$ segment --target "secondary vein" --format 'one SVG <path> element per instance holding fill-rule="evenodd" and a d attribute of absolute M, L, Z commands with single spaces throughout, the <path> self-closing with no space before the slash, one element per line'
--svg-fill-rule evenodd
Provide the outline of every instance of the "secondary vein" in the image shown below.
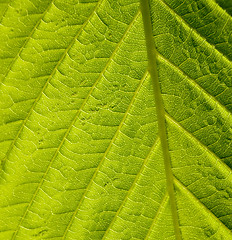
<path fill-rule="evenodd" d="M 149 0 L 140 0 L 141 12 L 142 12 L 144 28 L 146 42 L 148 62 L 148 70 L 150 74 L 154 91 L 155 102 L 158 122 L 158 131 L 161 143 L 163 153 L 165 170 L 167 185 L 167 190 L 169 195 L 172 215 L 175 234 L 177 240 L 182 240 L 181 236 L 177 211 L 176 203 L 175 199 L 174 186 L 173 174 L 172 172 L 170 155 L 168 145 L 166 129 L 165 116 L 165 112 L 158 78 L 157 63 L 157 53 L 154 42 L 153 38 L 151 18 L 150 11 Z"/>

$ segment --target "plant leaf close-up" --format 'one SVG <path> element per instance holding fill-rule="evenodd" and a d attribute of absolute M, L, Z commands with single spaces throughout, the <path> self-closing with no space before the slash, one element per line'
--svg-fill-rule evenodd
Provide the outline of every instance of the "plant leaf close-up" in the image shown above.
<path fill-rule="evenodd" d="M 95 240 L 101 239 L 116 240 L 142 239 L 161 240 L 228 240 L 232 239 L 232 76 L 232 0 L 37 0 L 0 0 L 0 192 L 0 240 L 21 240 L 60 239 Z"/>

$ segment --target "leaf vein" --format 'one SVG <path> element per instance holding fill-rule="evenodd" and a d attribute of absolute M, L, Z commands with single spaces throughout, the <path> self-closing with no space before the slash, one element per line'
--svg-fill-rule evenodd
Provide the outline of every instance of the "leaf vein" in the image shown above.
<path fill-rule="evenodd" d="M 174 178 L 175 183 L 179 188 L 179 189 L 183 190 L 190 198 L 204 209 L 213 217 L 213 219 L 226 229 L 231 235 L 232 237 L 232 233 L 230 229 L 225 225 L 222 222 L 218 217 L 205 206 L 205 204 L 204 204 L 198 199 L 197 198 L 189 189 L 185 187 L 185 186 L 180 180 L 175 177 Z"/>
<path fill-rule="evenodd" d="M 195 29 L 190 26 L 178 13 L 173 10 L 175 9 L 173 9 L 163 0 L 161 0 L 161 1 L 166 8 L 176 16 L 190 29 L 198 36 L 209 44 L 211 48 L 215 49 L 215 51 L 217 51 L 219 53 L 231 64 L 231 62 L 226 55 L 217 48 L 215 47 L 217 46 L 211 43 Z"/>
<path fill-rule="evenodd" d="M 114 51 L 108 61 L 105 67 L 96 81 L 92 87 L 90 91 L 81 106 L 78 110 L 74 118 L 66 132 L 63 137 L 60 144 L 54 154 L 37 188 L 35 192 L 32 197 L 32 198 L 25 211 L 18 226 L 13 235 L 12 240 L 15 239 L 16 236 L 25 218 L 27 213 L 39 191 L 48 173 L 50 168 L 51 168 L 52 164 L 56 158 L 57 155 L 62 146 L 71 130 L 76 121 L 79 116 L 80 113 L 87 101 L 91 95 L 93 91 L 96 87 L 102 76 L 102 75 L 107 68 L 111 60 L 114 56 L 116 52 L 120 46 L 123 41 L 129 30 L 132 26 L 134 22 L 138 17 L 139 15 L 139 10 L 138 12 L 126 31 L 122 37 Z M 145 79 L 146 75 L 145 73 L 145 76 L 141 81 Z M 98 4 L 95 9 L 99 6 Z M 94 13 L 93 11 L 92 15 Z"/>
<path fill-rule="evenodd" d="M 178 127 L 183 133 L 188 135 L 189 136 L 197 142 L 202 149 L 206 152 L 212 156 L 213 156 L 213 159 L 216 159 L 227 172 L 230 172 L 231 170 L 229 166 L 227 165 L 214 153 L 205 145 L 190 132 L 182 126 L 176 121 L 167 113 L 166 112 L 166 117 L 170 122 Z"/>
<path fill-rule="evenodd" d="M 146 72 L 141 80 L 139 85 L 126 111 L 116 132 L 104 154 L 99 163 L 92 177 L 89 182 L 88 186 L 87 186 L 85 191 L 77 207 L 74 212 L 72 217 L 66 229 L 62 238 L 63 239 L 65 239 L 66 236 L 68 231 L 72 224 L 78 211 L 80 208 L 88 192 L 92 185 L 93 181 L 95 178 L 99 170 L 103 164 L 105 159 L 106 158 L 109 151 L 113 144 L 113 143 L 118 135 L 128 114 L 130 109 L 132 106 L 139 91 L 142 85 L 145 80 L 148 73 Z"/>
<path fill-rule="evenodd" d="M 220 112 L 224 112 L 225 113 L 229 116 L 231 115 L 231 112 L 220 102 L 219 101 L 215 96 L 211 95 L 208 91 L 203 88 L 193 79 L 186 73 L 168 59 L 166 58 L 162 55 L 158 53 L 159 58 L 161 59 L 168 64 L 173 68 L 178 70 L 183 76 L 185 76 L 188 81 L 197 89 L 201 92 L 202 92 L 216 104 L 220 110 Z M 232 123 L 232 121 L 229 122 Z"/>
<path fill-rule="evenodd" d="M 148 239 L 151 234 L 153 228 L 158 218 L 161 213 L 162 209 L 165 205 L 166 204 L 168 199 L 169 199 L 168 193 L 166 190 L 166 193 L 165 193 L 158 209 L 154 217 L 150 227 L 148 231 L 146 236 L 145 236 L 144 240 Z"/>
<path fill-rule="evenodd" d="M 64 52 L 60 59 L 57 63 L 51 74 L 49 76 L 37 98 L 35 100 L 26 117 L 23 121 L 19 130 L 8 150 L 4 158 L 5 162 L 8 157 L 15 144 L 27 122 L 29 119 L 29 118 L 33 112 L 36 105 L 42 96 L 49 83 L 56 71 L 59 66 L 63 61 L 66 55 L 73 45 L 76 40 L 76 39 L 81 33 L 82 32 L 89 21 L 94 14 L 97 8 L 103 0 L 100 0 L 94 9 L 92 13 L 85 22 L 82 27 L 78 32 Z"/>
<path fill-rule="evenodd" d="M 2 85 L 10 72 L 17 59 L 21 57 L 20 55 L 24 49 L 31 38 L 33 34 L 37 28 L 40 24 L 42 19 L 43 19 L 46 14 L 50 9 L 54 0 L 51 0 L 50 4 L 47 7 L 44 12 L 38 20 L 37 22 L 30 33 L 29 34 L 28 36 L 24 36 L 23 38 L 26 38 L 23 44 L 16 55 L 13 59 L 6 72 L 4 75 L 4 76 L 1 83 L 0 84 Z"/>
<path fill-rule="evenodd" d="M 102 238 L 102 240 L 106 238 L 110 230 L 120 213 L 127 200 L 128 200 L 130 195 L 133 191 L 135 187 L 137 182 L 138 182 L 139 178 L 144 170 L 149 160 L 149 158 L 157 146 L 159 142 L 159 137 L 157 136 L 154 142 L 153 146 L 151 146 L 150 150 L 147 156 L 144 160 L 142 165 L 134 180 L 127 193 L 124 199 L 118 209 L 115 215 L 105 232 Z"/>

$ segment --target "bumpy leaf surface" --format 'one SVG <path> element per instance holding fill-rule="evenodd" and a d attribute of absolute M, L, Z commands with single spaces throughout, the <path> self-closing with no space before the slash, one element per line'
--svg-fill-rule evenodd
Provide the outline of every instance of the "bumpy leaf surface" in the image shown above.
<path fill-rule="evenodd" d="M 0 0 L 0 157 L 1 161 L 0 196 L 0 240 L 69 239 L 83 240 L 88 239 L 141 239 L 168 240 L 175 239 L 169 196 L 166 190 L 166 178 L 162 151 L 158 131 L 156 109 L 152 84 L 147 68 L 147 56 L 142 17 L 139 0 Z M 150 8 L 154 40 L 158 53 L 158 71 L 165 112 L 169 151 L 171 158 L 178 218 L 182 239 L 215 240 L 232 240 L 232 177 L 231 173 L 232 161 L 232 21 L 232 0 L 150 0 Z"/>

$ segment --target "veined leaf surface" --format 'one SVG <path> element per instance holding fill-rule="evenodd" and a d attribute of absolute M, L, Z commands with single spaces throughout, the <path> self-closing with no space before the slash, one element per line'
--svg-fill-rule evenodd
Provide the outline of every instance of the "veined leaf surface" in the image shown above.
<path fill-rule="evenodd" d="M 0 193 L 0 239 L 84 239 L 176 239 L 174 230 L 169 196 L 166 189 L 165 169 L 157 122 L 156 107 L 152 82 L 148 70 L 147 51 L 139 0 L 1 0 L 0 5 L 0 153 L 1 164 Z M 158 78 L 165 110 L 165 125 L 174 181 L 176 212 L 182 240 L 203 239 L 227 240 L 232 239 L 232 177 L 231 173 L 232 161 L 232 115 L 232 31 L 231 0 L 149 0 L 153 38 L 158 54 L 157 58 Z"/>

